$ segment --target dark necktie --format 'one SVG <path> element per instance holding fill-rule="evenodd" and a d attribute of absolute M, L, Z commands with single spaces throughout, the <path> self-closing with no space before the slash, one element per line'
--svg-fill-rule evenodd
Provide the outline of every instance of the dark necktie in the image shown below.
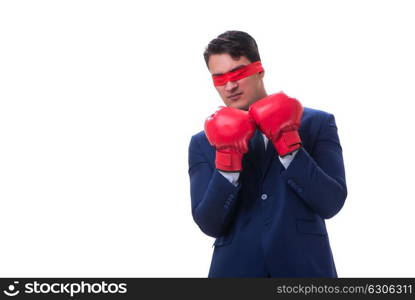
<path fill-rule="evenodd" d="M 253 138 L 254 150 L 254 158 L 256 162 L 256 163 L 261 171 L 262 172 L 264 171 L 265 153 L 265 146 L 263 137 L 261 131 L 257 129 Z"/>

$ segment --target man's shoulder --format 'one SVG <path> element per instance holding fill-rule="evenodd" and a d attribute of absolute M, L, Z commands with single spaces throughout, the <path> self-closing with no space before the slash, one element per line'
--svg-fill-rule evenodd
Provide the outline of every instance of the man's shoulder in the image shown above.
<path fill-rule="evenodd" d="M 303 119 L 304 118 L 312 118 L 327 119 L 330 115 L 331 117 L 332 113 L 317 109 L 308 107 L 304 107 Z"/>
<path fill-rule="evenodd" d="M 322 128 L 326 128 L 328 126 L 333 123 L 334 125 L 334 117 L 332 113 L 318 109 L 308 107 L 304 107 L 304 111 L 301 122 L 300 131 L 301 136 L 305 138 L 311 139 L 317 138 L 317 133 L 321 132 Z"/>
<path fill-rule="evenodd" d="M 189 158 L 192 153 L 195 154 L 195 153 L 204 155 L 207 158 L 211 161 L 215 161 L 215 151 L 213 147 L 210 144 L 205 134 L 204 130 L 203 130 L 191 136 L 191 139 L 189 145 Z"/>
<path fill-rule="evenodd" d="M 207 141 L 207 138 L 204 130 L 202 130 L 196 133 L 191 136 L 191 142 L 197 142 L 199 143 L 203 141 Z"/>
<path fill-rule="evenodd" d="M 200 131 L 192 135 L 192 140 L 193 138 L 198 140 L 201 139 L 206 138 L 205 131 L 203 130 Z"/>
<path fill-rule="evenodd" d="M 191 136 L 190 144 L 191 146 L 195 143 L 198 144 L 199 147 L 205 148 L 205 147 L 209 148 L 210 146 L 204 130 L 202 130 L 196 133 Z"/>

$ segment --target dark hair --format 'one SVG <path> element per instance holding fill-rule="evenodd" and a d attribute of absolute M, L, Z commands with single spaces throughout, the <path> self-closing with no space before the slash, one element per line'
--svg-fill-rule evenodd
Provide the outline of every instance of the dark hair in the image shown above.
<path fill-rule="evenodd" d="M 242 56 L 246 56 L 251 62 L 254 62 L 260 60 L 260 57 L 257 44 L 255 40 L 248 33 L 241 31 L 226 31 L 211 41 L 207 46 L 204 52 L 204 57 L 207 67 L 209 60 L 210 56 L 214 54 L 221 54 L 226 53 L 230 55 L 233 59 L 238 59 Z"/>

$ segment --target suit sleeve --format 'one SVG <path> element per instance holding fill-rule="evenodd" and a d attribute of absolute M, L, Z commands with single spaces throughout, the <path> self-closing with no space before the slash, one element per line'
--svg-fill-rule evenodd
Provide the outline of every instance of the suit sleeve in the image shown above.
<path fill-rule="evenodd" d="M 188 171 L 190 178 L 191 206 L 193 219 L 204 233 L 215 238 L 225 235 L 232 217 L 236 202 L 238 193 L 240 189 L 241 185 L 235 186 L 214 168 L 207 158 L 202 152 L 199 143 L 193 136 L 189 146 L 189 167 Z"/>
<path fill-rule="evenodd" d="M 321 126 L 316 143 L 311 155 L 302 147 L 297 154 L 295 158 L 291 163 L 289 168 L 283 171 L 281 175 L 296 194 L 312 209 L 323 218 L 327 219 L 332 217 L 338 213 L 343 206 L 347 195 L 347 191 L 344 166 L 341 147 L 338 135 L 334 115 L 328 114 Z"/>

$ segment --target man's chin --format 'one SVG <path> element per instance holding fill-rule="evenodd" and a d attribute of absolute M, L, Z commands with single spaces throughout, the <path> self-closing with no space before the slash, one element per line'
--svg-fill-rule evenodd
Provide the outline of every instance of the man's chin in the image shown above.
<path fill-rule="evenodd" d="M 226 106 L 238 109 L 247 111 L 249 108 L 249 106 L 245 104 L 241 103 L 240 103 L 234 102 L 236 103 L 231 103 Z"/>

